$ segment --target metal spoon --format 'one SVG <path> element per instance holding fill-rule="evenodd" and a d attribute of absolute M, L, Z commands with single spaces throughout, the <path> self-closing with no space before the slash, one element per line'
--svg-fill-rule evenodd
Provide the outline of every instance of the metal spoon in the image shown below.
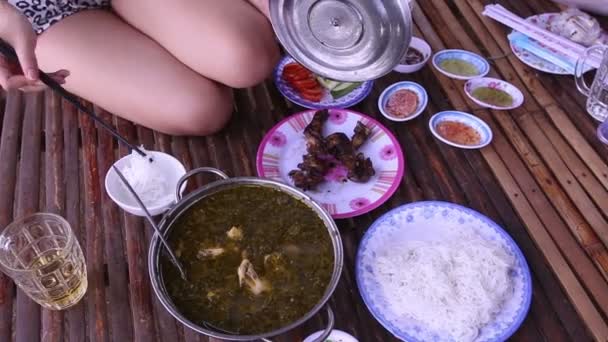
<path fill-rule="evenodd" d="M 183 267 L 166 241 L 163 236 L 163 235 L 150 214 L 145 205 L 124 176 L 121 172 L 117 167 L 113 165 L 112 167 L 119 177 L 123 183 L 136 200 L 142 210 L 143 210 L 148 221 L 151 224 L 171 258 L 172 263 L 176 266 L 181 276 L 185 280 L 187 280 L 185 272 Z"/>

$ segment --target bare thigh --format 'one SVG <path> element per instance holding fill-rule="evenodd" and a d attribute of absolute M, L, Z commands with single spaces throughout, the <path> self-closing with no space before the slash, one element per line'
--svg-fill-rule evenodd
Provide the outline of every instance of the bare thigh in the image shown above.
<path fill-rule="evenodd" d="M 263 14 L 245 0 L 120 0 L 112 0 L 112 7 L 123 19 L 155 40 L 170 51 L 174 56 L 197 72 L 205 76 L 232 87 L 239 88 L 252 86 L 264 80 L 272 71 L 279 57 L 278 47 L 270 23 Z"/>
<path fill-rule="evenodd" d="M 232 110 L 231 93 L 229 89 L 199 75 L 180 62 L 156 42 L 121 20 L 109 11 L 93 10 L 81 12 L 69 17 L 54 25 L 39 37 L 36 51 L 42 70 L 57 70 L 63 68 L 69 70 L 71 74 L 67 79 L 66 88 L 80 96 L 97 104 L 109 111 L 142 125 L 170 134 L 185 134 L 194 135 L 211 133 L 221 128 L 226 122 Z"/>

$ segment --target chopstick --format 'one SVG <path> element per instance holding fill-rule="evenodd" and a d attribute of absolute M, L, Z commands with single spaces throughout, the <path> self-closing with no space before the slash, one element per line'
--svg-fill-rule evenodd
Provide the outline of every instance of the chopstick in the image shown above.
<path fill-rule="evenodd" d="M 129 142 L 122 136 L 111 126 L 102 119 L 93 111 L 84 106 L 79 100 L 77 96 L 69 92 L 47 74 L 39 70 L 39 77 L 40 81 L 73 105 L 80 111 L 86 114 L 99 124 L 123 144 L 143 157 L 148 157 L 147 154 L 140 149 Z M 1 53 L 13 62 L 19 63 L 17 55 L 12 46 L 0 39 L 0 53 Z M 151 163 L 153 158 L 149 158 Z"/>
<path fill-rule="evenodd" d="M 487 5 L 484 10 L 483 15 L 487 16 L 548 46 L 562 52 L 575 61 L 579 59 L 586 51 L 585 47 L 559 35 L 539 27 L 518 16 L 501 5 Z M 588 61 L 591 66 L 598 68 L 601 64 L 601 58 L 591 55 Z"/>
<path fill-rule="evenodd" d="M 185 280 L 187 280 L 186 274 L 182 264 L 181 264 L 179 260 L 164 237 L 162 232 L 159 228 L 145 205 L 142 200 L 126 178 L 120 170 L 114 165 L 112 165 L 113 170 L 115 171 L 121 181 L 129 191 L 140 207 L 144 212 L 146 218 L 153 228 L 155 232 L 158 236 L 162 244 L 167 251 L 173 263 L 176 267 L 180 273 L 181 277 Z"/>

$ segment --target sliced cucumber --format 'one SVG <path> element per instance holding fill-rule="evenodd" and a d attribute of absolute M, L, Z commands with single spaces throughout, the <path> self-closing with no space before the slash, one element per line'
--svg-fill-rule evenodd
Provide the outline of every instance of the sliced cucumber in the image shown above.
<path fill-rule="evenodd" d="M 361 84 L 359 83 L 343 82 L 339 82 L 341 83 L 332 90 L 336 91 L 340 91 L 348 89 L 355 89 L 352 87 L 357 87 Z"/>
<path fill-rule="evenodd" d="M 338 99 L 349 94 L 350 93 L 361 85 L 361 83 L 348 83 L 348 87 L 339 87 L 342 89 L 335 88 L 332 92 L 331 90 L 331 94 L 334 99 Z"/>
<path fill-rule="evenodd" d="M 340 85 L 340 82 L 335 81 L 318 76 L 316 78 L 317 80 L 322 86 L 330 91 L 334 90 L 336 87 Z"/>

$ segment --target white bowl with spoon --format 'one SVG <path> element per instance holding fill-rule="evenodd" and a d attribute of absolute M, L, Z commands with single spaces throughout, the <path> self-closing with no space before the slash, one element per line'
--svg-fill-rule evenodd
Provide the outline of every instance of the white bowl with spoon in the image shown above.
<path fill-rule="evenodd" d="M 144 203 L 152 216 L 160 215 L 171 207 L 176 201 L 175 192 L 179 179 L 187 173 L 184 165 L 171 155 L 155 151 L 146 151 L 147 156 L 152 158 L 153 162 L 135 153 L 130 154 L 120 159 L 114 164 L 125 176 L 133 188 Z M 145 213 L 140 207 L 135 199 L 121 181 L 115 171 L 111 168 L 107 173 L 105 179 L 105 188 L 110 198 L 121 208 L 129 213 L 137 216 L 144 217 Z M 180 190 L 185 191 L 185 183 Z"/>

